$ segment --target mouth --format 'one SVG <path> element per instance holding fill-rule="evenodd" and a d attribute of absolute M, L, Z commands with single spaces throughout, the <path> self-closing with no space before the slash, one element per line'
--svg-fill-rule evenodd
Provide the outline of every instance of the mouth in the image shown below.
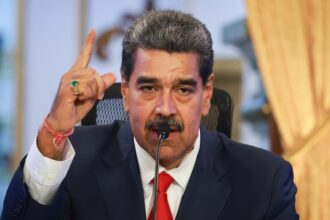
<path fill-rule="evenodd" d="M 152 120 L 148 121 L 145 126 L 145 127 L 147 130 L 151 130 L 157 132 L 159 131 L 159 126 L 163 123 L 164 123 L 168 124 L 170 128 L 170 132 L 182 132 L 184 129 L 183 123 L 181 121 L 174 119 L 169 119 L 159 118 L 161 119 Z"/>
<path fill-rule="evenodd" d="M 159 130 L 159 126 L 152 126 L 148 128 L 148 130 L 151 136 L 149 136 L 153 139 L 151 140 L 157 141 L 159 140 L 159 136 L 160 134 Z M 164 141 L 166 142 L 171 141 L 176 138 L 178 133 L 180 132 L 177 128 L 173 127 L 170 127 L 170 129 L 168 135 Z"/>
<path fill-rule="evenodd" d="M 147 129 L 157 133 L 159 133 L 159 124 L 156 124 L 152 125 L 148 126 L 148 127 Z M 174 126 L 170 126 L 170 131 L 169 129 L 170 134 L 172 132 L 180 132 L 180 128 L 179 130 L 178 128 Z"/>
<path fill-rule="evenodd" d="M 175 134 L 182 132 L 183 132 L 184 128 L 183 123 L 179 120 L 172 118 L 157 118 L 159 119 L 155 119 L 148 121 L 147 122 L 145 126 L 146 131 L 148 131 L 151 135 L 152 139 L 155 141 L 159 139 L 159 134 L 162 126 L 162 129 L 164 129 L 164 127 L 162 125 L 165 123 L 169 125 L 169 134 L 167 138 L 165 139 L 168 141 L 174 138 L 175 138 L 176 135 Z"/>

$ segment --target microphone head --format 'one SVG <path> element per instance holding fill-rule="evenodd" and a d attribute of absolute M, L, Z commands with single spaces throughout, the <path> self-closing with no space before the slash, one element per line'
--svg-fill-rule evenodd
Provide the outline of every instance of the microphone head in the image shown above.
<path fill-rule="evenodd" d="M 170 128 L 170 124 L 169 126 L 168 122 L 162 122 L 160 123 L 159 124 L 158 129 L 158 133 L 161 139 L 162 137 L 163 141 L 165 139 L 169 136 Z"/>

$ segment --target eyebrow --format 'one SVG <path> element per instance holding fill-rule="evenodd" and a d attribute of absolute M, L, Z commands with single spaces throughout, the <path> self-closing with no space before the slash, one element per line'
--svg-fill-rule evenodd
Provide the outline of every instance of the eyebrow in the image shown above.
<path fill-rule="evenodd" d="M 159 82 L 161 81 L 158 79 L 153 77 L 141 76 L 139 78 L 138 76 L 136 83 L 138 85 L 147 83 L 146 84 L 160 83 Z M 175 82 L 176 85 L 187 85 L 195 87 L 197 87 L 197 81 L 194 79 L 192 79 L 188 78 L 190 79 L 177 79 Z"/>
<path fill-rule="evenodd" d="M 136 82 L 137 85 L 147 83 L 152 83 L 150 84 L 155 83 L 161 82 L 156 78 L 143 76 L 142 76 L 138 77 L 138 78 Z"/>
<path fill-rule="evenodd" d="M 197 86 L 197 81 L 194 79 L 179 79 L 177 80 L 176 80 L 175 84 L 180 85 L 187 85 L 195 87 Z"/>

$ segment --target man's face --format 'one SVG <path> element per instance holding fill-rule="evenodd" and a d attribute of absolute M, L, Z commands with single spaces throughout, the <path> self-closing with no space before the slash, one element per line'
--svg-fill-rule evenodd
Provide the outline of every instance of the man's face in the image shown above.
<path fill-rule="evenodd" d="M 201 116 L 207 114 L 209 110 L 213 87 L 213 74 L 209 78 L 207 84 L 203 87 L 201 78 L 199 72 L 198 55 L 194 53 L 169 53 L 165 51 L 137 49 L 136 54 L 135 65 L 131 76 L 129 82 L 123 80 L 122 85 L 122 92 L 124 100 L 125 111 L 128 111 L 130 116 L 130 122 L 133 134 L 140 146 L 155 158 L 156 148 L 158 141 L 157 125 L 156 121 L 162 118 L 174 120 L 169 137 L 164 141 L 160 151 L 160 163 L 168 169 L 176 167 L 187 153 L 191 150 L 197 136 L 200 124 Z M 176 126 L 178 124 L 183 126 Z"/>

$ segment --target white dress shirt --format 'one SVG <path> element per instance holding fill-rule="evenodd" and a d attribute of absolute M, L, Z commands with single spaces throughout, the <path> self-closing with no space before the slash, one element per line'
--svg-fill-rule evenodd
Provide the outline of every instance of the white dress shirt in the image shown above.
<path fill-rule="evenodd" d="M 181 162 L 178 167 L 170 170 L 166 170 L 163 166 L 159 166 L 159 174 L 163 171 L 171 175 L 174 180 L 167 190 L 167 196 L 171 212 L 174 220 L 175 219 L 181 200 L 183 194 L 185 190 L 189 180 L 199 151 L 200 145 L 200 137 L 199 132 L 193 148 L 185 157 Z M 153 206 L 153 198 L 152 194 L 153 188 L 153 184 L 149 182 L 154 178 L 155 172 L 155 161 L 137 142 L 134 138 L 134 143 L 138 161 L 141 177 L 144 193 L 145 206 L 147 218 Z"/>
<path fill-rule="evenodd" d="M 41 204 L 46 205 L 51 204 L 60 185 L 67 173 L 74 158 L 75 152 L 70 141 L 68 140 L 65 147 L 64 157 L 64 161 L 57 161 L 43 156 L 38 149 L 35 140 L 31 147 L 27 157 L 23 171 L 23 177 L 24 181 L 27 185 L 30 194 L 33 199 Z M 178 167 L 168 170 L 161 166 L 159 168 L 159 172 L 165 171 L 173 177 L 174 181 L 167 190 L 168 200 L 173 219 L 175 219 L 181 200 L 183 194 L 186 188 L 194 166 L 200 146 L 200 134 L 199 132 L 194 145 L 193 150 L 189 152 L 181 162 Z M 146 216 L 148 217 L 153 205 L 152 196 L 152 192 L 153 186 L 150 182 L 154 177 L 155 161 L 137 142 L 134 137 L 134 143 L 139 166 L 144 194 Z"/>

